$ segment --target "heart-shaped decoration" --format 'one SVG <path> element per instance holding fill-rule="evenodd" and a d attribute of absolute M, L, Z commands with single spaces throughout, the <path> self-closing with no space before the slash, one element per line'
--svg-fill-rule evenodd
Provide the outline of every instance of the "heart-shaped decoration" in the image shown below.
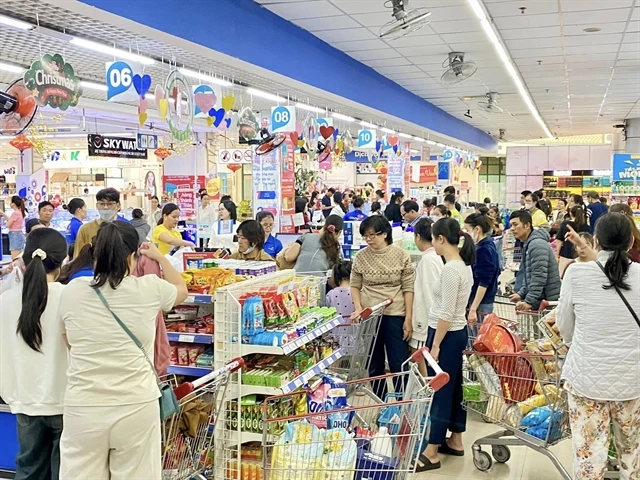
<path fill-rule="evenodd" d="M 213 93 L 205 93 L 201 92 L 194 95 L 194 101 L 197 107 L 203 112 L 207 112 L 215 106 L 217 101 L 217 96 Z"/>
<path fill-rule="evenodd" d="M 298 133 L 296 132 L 291 132 L 290 134 L 290 138 L 293 144 L 296 145 L 298 144 L 299 138 Z"/>
<path fill-rule="evenodd" d="M 214 120 L 213 124 L 216 128 L 220 125 L 224 118 L 226 113 L 224 109 L 218 109 L 212 108 L 208 110 L 209 116 L 213 118 Z"/>
<path fill-rule="evenodd" d="M 211 127 L 213 125 L 214 121 L 215 120 L 211 117 L 207 117 L 206 120 L 208 126 Z"/>
<path fill-rule="evenodd" d="M 329 139 L 333 134 L 335 130 L 336 129 L 332 126 L 328 126 L 322 125 L 319 129 L 321 136 L 325 139 Z"/>
<path fill-rule="evenodd" d="M 148 114 L 146 113 L 140 113 L 139 116 L 139 125 L 142 126 L 144 125 L 148 117 Z"/>
<path fill-rule="evenodd" d="M 235 103 L 235 99 L 233 95 L 227 95 L 222 98 L 222 103 L 221 101 L 222 108 L 226 110 L 226 111 L 230 111 L 234 107 Z"/>
<path fill-rule="evenodd" d="M 165 98 L 161 98 L 161 99 L 157 101 L 158 105 L 158 109 L 162 120 L 166 119 L 168 111 L 168 108 L 169 104 L 167 99 Z"/>
<path fill-rule="evenodd" d="M 148 100 L 144 98 L 139 98 L 138 111 L 139 114 L 144 113 L 146 113 L 148 105 Z"/>
<path fill-rule="evenodd" d="M 394 144 L 392 148 L 395 154 L 396 153 L 398 152 L 398 145 L 396 144 L 395 146 Z"/>
<path fill-rule="evenodd" d="M 395 136 L 388 136 L 387 139 L 388 143 L 393 146 L 397 146 L 399 141 L 399 137 Z"/>
<path fill-rule="evenodd" d="M 225 118 L 223 122 L 220 124 L 218 128 L 221 130 L 226 130 L 230 128 L 232 121 L 232 119 L 230 118 Z"/>
<path fill-rule="evenodd" d="M 132 79 L 132 82 L 136 91 L 143 99 L 149 90 L 151 86 L 152 81 L 150 75 L 146 74 L 140 76 L 139 74 L 135 74 Z"/>
<path fill-rule="evenodd" d="M 303 148 L 305 145 L 305 140 L 303 139 L 299 139 L 297 143 L 297 145 L 299 148 Z"/>
<path fill-rule="evenodd" d="M 382 147 L 382 142 L 380 140 L 376 140 L 376 142 L 375 151 L 377 152 L 381 151 Z"/>
<path fill-rule="evenodd" d="M 338 136 L 340 132 L 340 130 L 336 128 L 333 133 L 333 139 L 336 140 L 337 140 Z"/>

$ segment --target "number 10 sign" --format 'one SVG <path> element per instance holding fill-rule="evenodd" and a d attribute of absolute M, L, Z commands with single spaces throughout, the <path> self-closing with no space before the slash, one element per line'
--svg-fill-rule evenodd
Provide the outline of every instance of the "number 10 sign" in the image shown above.
<path fill-rule="evenodd" d="M 363 149 L 376 149 L 376 130 L 370 130 L 358 130 L 358 148 Z"/>

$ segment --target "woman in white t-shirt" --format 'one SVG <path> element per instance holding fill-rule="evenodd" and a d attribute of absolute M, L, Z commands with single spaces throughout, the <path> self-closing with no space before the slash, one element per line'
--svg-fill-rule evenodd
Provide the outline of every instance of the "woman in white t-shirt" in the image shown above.
<path fill-rule="evenodd" d="M 210 239 L 208 243 L 208 248 L 226 248 L 233 252 L 238 248 L 236 231 L 238 227 L 237 220 L 237 208 L 234 202 L 230 200 L 225 200 L 220 203 L 218 209 L 218 222 L 211 225 Z M 222 233 L 227 229 L 229 233 Z"/>
<path fill-rule="evenodd" d="M 63 403 L 66 384 L 67 350 L 63 338 L 58 334 L 57 315 L 60 298 L 65 286 L 56 282 L 61 266 L 67 255 L 66 239 L 54 229 L 42 228 L 31 231 L 27 239 L 23 257 L 26 267 L 22 285 L 14 287 L 0 295 L 2 311 L 0 326 L 0 395 L 17 417 L 19 452 L 16 458 L 16 479 L 58 479 L 60 460 L 59 444 L 63 423 Z"/>
<path fill-rule="evenodd" d="M 136 230 L 126 222 L 115 221 L 101 226 L 94 245 L 94 278 L 77 278 L 68 284 L 61 298 L 59 311 L 60 331 L 66 336 L 70 349 L 68 381 L 64 406 L 64 429 L 60 445 L 61 457 L 60 479 L 65 480 L 88 478 L 99 480 L 120 479 L 159 480 L 162 476 L 161 451 L 161 429 L 157 381 L 152 367 L 157 314 L 159 310 L 167 311 L 187 298 L 187 288 L 180 275 L 152 243 L 144 243 L 139 250 Z M 163 270 L 164 280 L 153 275 L 133 277 L 138 252 L 159 263 Z M 110 310 L 125 324 L 144 346 L 148 359 L 116 321 L 99 297 L 98 291 L 102 294 Z"/>

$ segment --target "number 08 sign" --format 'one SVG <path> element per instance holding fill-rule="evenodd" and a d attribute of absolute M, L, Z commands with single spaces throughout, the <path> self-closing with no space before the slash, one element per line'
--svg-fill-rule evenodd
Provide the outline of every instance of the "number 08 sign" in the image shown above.
<path fill-rule="evenodd" d="M 294 107 L 282 106 L 279 106 L 271 108 L 271 120 L 272 132 L 276 133 L 281 132 L 292 132 L 296 130 L 296 115 Z"/>

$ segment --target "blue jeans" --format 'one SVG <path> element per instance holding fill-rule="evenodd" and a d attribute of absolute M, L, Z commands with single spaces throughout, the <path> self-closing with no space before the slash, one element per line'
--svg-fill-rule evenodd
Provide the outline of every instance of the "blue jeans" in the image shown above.
<path fill-rule="evenodd" d="M 18 413 L 16 422 L 19 446 L 19 452 L 16 458 L 16 469 L 15 480 L 59 480 L 60 460 L 59 444 L 63 426 L 63 415 L 45 416 L 29 416 Z"/>
<path fill-rule="evenodd" d="M 403 339 L 403 324 L 405 320 L 405 316 L 395 316 L 383 315 L 381 321 L 378 333 L 375 340 L 369 370 L 370 376 L 379 376 L 385 374 L 385 349 L 391 373 L 402 372 L 402 364 L 409 358 L 409 349 L 408 342 Z M 373 391 L 380 399 L 384 400 L 387 393 L 387 388 L 386 381 L 376 381 L 373 385 Z M 402 378 L 397 376 L 394 380 L 394 386 L 396 393 L 402 393 Z"/>

